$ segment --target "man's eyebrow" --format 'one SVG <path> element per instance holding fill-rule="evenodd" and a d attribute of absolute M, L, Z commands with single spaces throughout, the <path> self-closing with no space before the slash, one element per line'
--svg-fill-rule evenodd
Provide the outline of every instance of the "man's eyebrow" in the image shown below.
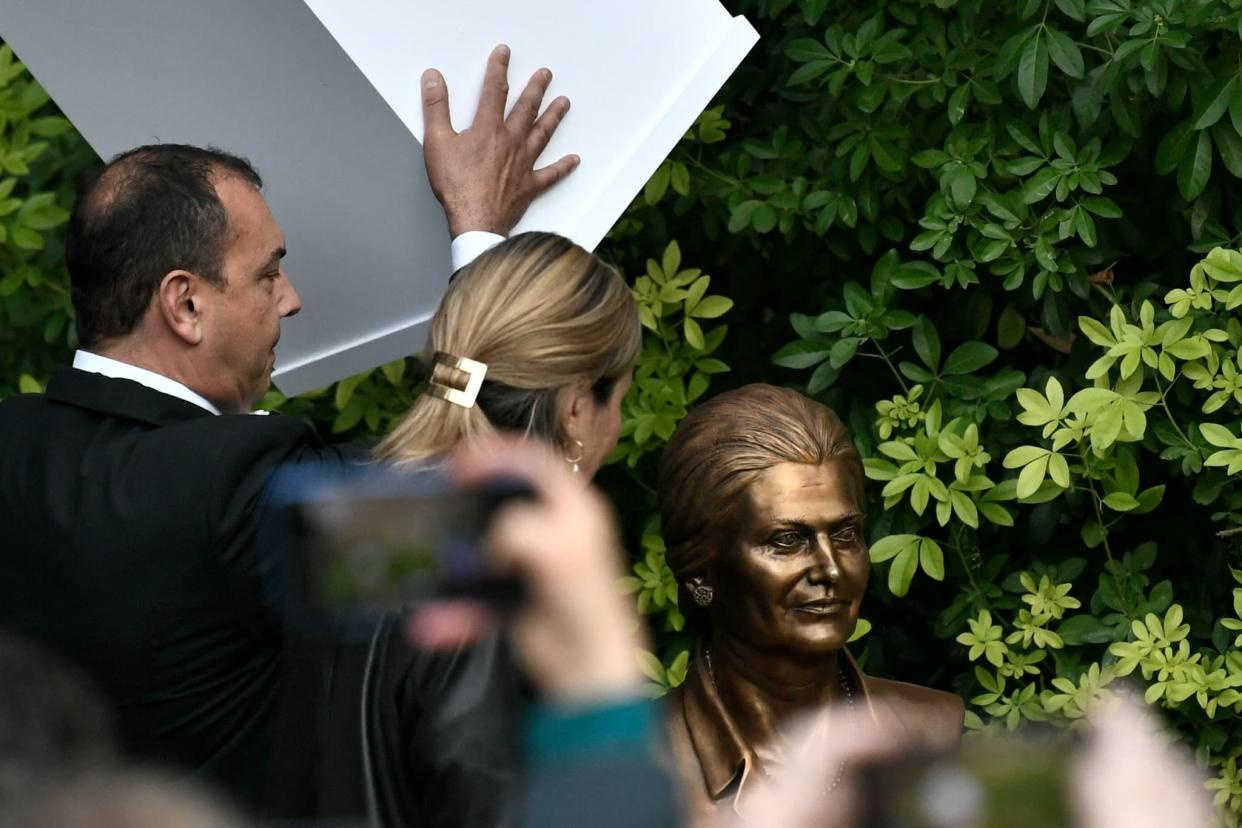
<path fill-rule="evenodd" d="M 282 246 L 272 251 L 272 252 L 265 261 L 263 266 L 265 268 L 278 262 L 286 256 L 287 250 Z"/>

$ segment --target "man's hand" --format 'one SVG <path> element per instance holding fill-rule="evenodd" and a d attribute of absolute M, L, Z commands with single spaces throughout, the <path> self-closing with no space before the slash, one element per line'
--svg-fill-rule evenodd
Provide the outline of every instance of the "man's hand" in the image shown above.
<path fill-rule="evenodd" d="M 510 50 L 502 45 L 493 50 L 488 60 L 483 89 L 473 124 L 458 134 L 451 126 L 447 88 L 442 74 L 431 68 L 421 77 L 425 131 L 424 157 L 432 190 L 444 208 L 452 237 L 474 229 L 507 235 L 534 198 L 570 173 L 580 163 L 577 155 L 569 155 L 540 170 L 533 167 L 569 108 L 568 98 L 558 96 L 540 116 L 541 104 L 552 77 L 548 68 L 536 71 L 507 118 L 504 113 L 509 89 L 507 78 Z"/>

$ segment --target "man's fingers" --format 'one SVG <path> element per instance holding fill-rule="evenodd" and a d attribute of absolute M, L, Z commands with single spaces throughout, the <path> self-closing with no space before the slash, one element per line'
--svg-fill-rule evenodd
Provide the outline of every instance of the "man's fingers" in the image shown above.
<path fill-rule="evenodd" d="M 447 87 L 441 73 L 434 68 L 424 71 L 421 82 L 425 135 L 452 133 Z"/>
<path fill-rule="evenodd" d="M 506 123 L 520 134 L 530 129 L 539 114 L 543 98 L 551 81 L 551 71 L 544 68 L 535 72 L 516 102 L 509 114 Z"/>
<path fill-rule="evenodd" d="M 531 128 L 528 140 L 528 150 L 533 158 L 537 158 L 546 147 L 570 108 L 569 98 L 562 96 L 555 99 L 538 119 Z"/>
<path fill-rule="evenodd" d="M 487 63 L 482 90 L 475 118 L 474 125 L 503 123 L 509 89 L 507 76 L 510 56 L 510 50 L 505 44 L 495 48 L 490 55 Z"/>
<path fill-rule="evenodd" d="M 581 163 L 578 155 L 567 155 L 553 164 L 534 171 L 532 177 L 534 193 L 538 195 L 569 175 Z"/>

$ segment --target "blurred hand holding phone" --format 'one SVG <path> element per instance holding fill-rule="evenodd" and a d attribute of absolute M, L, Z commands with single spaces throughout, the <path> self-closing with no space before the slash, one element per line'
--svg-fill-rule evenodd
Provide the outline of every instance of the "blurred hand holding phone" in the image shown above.
<path fill-rule="evenodd" d="M 750 825 L 780 825 L 789 828 L 1167 828 L 1207 828 L 1217 824 L 1200 772 L 1189 753 L 1166 732 L 1156 714 L 1138 700 L 1120 695 L 1088 716 L 1086 729 L 1080 732 L 1044 731 L 1034 735 L 1005 732 L 972 735 L 956 750 L 930 753 L 870 719 L 849 717 L 830 709 L 815 714 L 791 729 L 790 744 L 799 745 L 799 736 L 831 728 L 831 744 L 817 744 L 814 751 L 794 750 L 800 759 L 783 767 L 742 818 L 729 823 L 734 828 Z M 830 792 L 827 785 L 843 761 L 847 769 L 842 786 Z"/>
<path fill-rule="evenodd" d="M 274 581 L 292 602 L 339 612 L 369 614 L 408 611 L 407 636 L 416 646 L 466 646 L 490 624 L 509 624 L 517 653 L 529 676 L 548 696 L 571 702 L 629 694 L 642 684 L 634 652 L 645 640 L 632 602 L 615 587 L 621 574 L 620 548 L 610 508 L 599 494 L 573 477 L 565 463 L 545 445 L 510 438 L 472 441 L 435 469 L 402 469 L 376 465 L 341 469 L 302 466 L 281 471 L 273 481 L 267 538 L 278 562 Z"/>

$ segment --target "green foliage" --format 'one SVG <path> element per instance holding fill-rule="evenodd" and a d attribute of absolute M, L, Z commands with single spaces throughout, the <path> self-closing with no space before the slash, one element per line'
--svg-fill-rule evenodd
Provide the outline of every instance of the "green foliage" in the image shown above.
<path fill-rule="evenodd" d="M 38 392 L 53 366 L 64 362 L 73 344 L 72 314 L 63 259 L 63 226 L 68 218 L 75 178 L 95 157 L 73 131 L 68 121 L 57 113 L 42 88 L 32 79 L 7 45 L 0 44 L 0 394 Z"/>
<path fill-rule="evenodd" d="M 600 252 L 633 278 L 644 324 L 644 349 L 623 414 L 622 440 L 600 479 L 622 516 L 635 567 L 625 582 L 658 633 L 657 652 L 640 657 L 656 695 L 684 678 L 691 638 L 653 516 L 656 461 L 665 441 L 692 403 L 721 388 L 759 380 L 795 385 L 832 406 L 849 425 L 868 472 L 868 533 L 876 569 L 865 609 L 875 628 L 858 649 L 870 672 L 951 688 L 972 702 L 966 719 L 973 728 L 1016 727 L 1031 719 L 1070 727 L 1122 681 L 1137 681 L 1213 774 L 1212 789 L 1229 825 L 1242 824 L 1242 739 L 1235 724 L 1242 685 L 1242 486 L 1242 326 L 1235 313 L 1242 301 L 1242 4 L 1235 0 L 902 0 L 832 5 L 822 0 L 730 0 L 731 11 L 749 15 L 764 37 L 712 107 L 699 118 L 614 228 Z M 0 244 L 0 280 L 0 394 L 39 383 L 68 346 L 53 229 L 41 252 L 17 248 L 11 231 Z M 417 378 L 399 362 L 306 398 L 267 400 L 346 439 L 383 433 L 417 392 Z M 20 199 L 52 191 L 59 206 L 76 155 L 69 135 L 53 139 L 13 187 Z M 3 95 L 20 97 L 29 80 L 0 69 Z M 32 281 L 11 275 L 27 261 L 56 278 Z M 11 105 L 2 104 L 5 141 L 14 134 Z"/>

